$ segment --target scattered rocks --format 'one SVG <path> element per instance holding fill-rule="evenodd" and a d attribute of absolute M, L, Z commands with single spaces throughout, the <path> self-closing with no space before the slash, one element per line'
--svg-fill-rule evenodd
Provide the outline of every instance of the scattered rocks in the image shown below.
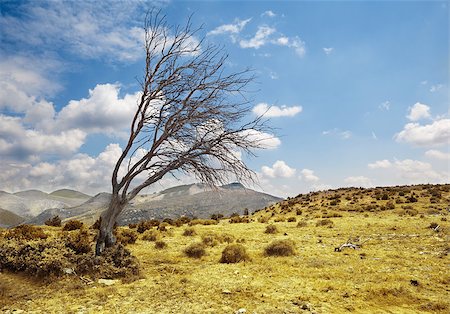
<path fill-rule="evenodd" d="M 236 314 L 242 314 L 247 312 L 248 311 L 244 308 L 242 308 L 238 309 L 235 313 Z"/>
<path fill-rule="evenodd" d="M 98 283 L 101 284 L 108 286 L 111 286 L 119 282 L 119 280 L 105 279 L 98 279 Z"/>

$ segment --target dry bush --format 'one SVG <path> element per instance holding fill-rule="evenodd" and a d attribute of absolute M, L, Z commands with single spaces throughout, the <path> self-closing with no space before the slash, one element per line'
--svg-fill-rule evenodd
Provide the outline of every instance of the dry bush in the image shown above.
<path fill-rule="evenodd" d="M 258 218 L 258 222 L 263 223 L 267 223 L 269 220 L 269 218 L 264 216 L 262 216 Z"/>
<path fill-rule="evenodd" d="M 227 234 L 222 234 L 220 237 L 221 242 L 230 243 L 234 242 L 235 241 L 235 237 L 233 235 Z"/>
<path fill-rule="evenodd" d="M 129 229 L 136 229 L 137 227 L 137 223 L 132 223 L 128 224 Z"/>
<path fill-rule="evenodd" d="M 46 239 L 48 236 L 43 230 L 42 228 L 36 226 L 24 224 L 7 231 L 4 237 L 7 239 L 25 240 Z"/>
<path fill-rule="evenodd" d="M 147 230 L 149 230 L 153 227 L 158 227 L 160 223 L 158 220 L 155 219 L 151 219 L 153 220 L 142 221 L 137 224 L 137 232 L 139 233 L 143 233 Z"/>
<path fill-rule="evenodd" d="M 71 231 L 79 229 L 81 229 L 83 227 L 84 223 L 78 220 L 70 220 L 64 225 L 63 230 L 64 231 Z"/>
<path fill-rule="evenodd" d="M 276 217 L 274 221 L 277 222 L 285 222 L 286 218 L 285 220 L 285 217 Z"/>
<path fill-rule="evenodd" d="M 124 245 L 130 244 L 134 244 L 136 241 L 138 237 L 138 235 L 136 232 L 136 231 L 128 229 L 121 229 L 118 233 L 116 237 L 118 242 Z"/>
<path fill-rule="evenodd" d="M 324 214 L 323 213 L 322 218 L 337 218 L 342 217 L 342 215 L 336 212 L 332 212 Z"/>
<path fill-rule="evenodd" d="M 247 261 L 250 259 L 249 256 L 246 251 L 245 247 L 240 244 L 232 244 L 225 247 L 225 248 L 222 252 L 222 257 L 221 255 L 220 263 L 237 263 L 243 261 Z"/>
<path fill-rule="evenodd" d="M 269 234 L 274 234 L 278 232 L 278 230 L 276 226 L 274 225 L 268 225 L 265 230 L 264 233 Z"/>
<path fill-rule="evenodd" d="M 297 227 L 299 228 L 308 226 L 307 225 L 307 222 L 305 221 L 301 221 L 297 223 Z"/>
<path fill-rule="evenodd" d="M 205 245 L 203 243 L 197 242 L 198 243 L 193 243 L 184 249 L 184 254 L 189 257 L 194 258 L 200 258 L 206 255 Z"/>
<path fill-rule="evenodd" d="M 166 246 L 168 246 L 166 242 L 162 241 L 158 240 L 160 241 L 155 241 L 155 248 L 158 249 L 164 249 L 168 247 Z"/>
<path fill-rule="evenodd" d="M 159 240 L 160 236 L 160 234 L 155 230 L 148 230 L 144 232 L 142 236 L 142 240 L 147 241 L 154 241 L 152 242 Z"/>
<path fill-rule="evenodd" d="M 183 234 L 181 235 L 186 236 L 195 236 L 197 234 L 194 228 L 186 228 L 183 232 Z"/>
<path fill-rule="evenodd" d="M 45 225 L 49 226 L 60 227 L 61 227 L 61 220 L 59 216 L 57 215 L 55 216 L 54 216 L 45 221 Z"/>
<path fill-rule="evenodd" d="M 190 226 L 199 225 L 217 225 L 218 223 L 218 221 L 213 219 L 193 219 L 187 224 Z"/>
<path fill-rule="evenodd" d="M 94 223 L 90 228 L 90 229 L 99 230 L 100 228 L 101 222 L 101 218 L 102 220 L 101 215 Z"/>
<path fill-rule="evenodd" d="M 267 256 L 290 256 L 295 254 L 295 245 L 293 241 L 291 240 L 276 240 L 269 244 L 264 250 L 264 254 Z"/>
<path fill-rule="evenodd" d="M 202 243 L 207 246 L 213 247 L 220 243 L 222 239 L 221 238 L 220 236 L 214 233 L 210 232 L 203 235 L 202 236 Z"/>
<path fill-rule="evenodd" d="M 287 222 L 296 222 L 296 218 L 294 217 L 289 217 L 287 220 Z"/>
<path fill-rule="evenodd" d="M 76 254 L 89 253 L 91 250 L 91 246 L 90 235 L 88 231 L 84 229 L 80 229 L 76 232 L 68 234 L 65 240 L 65 246 L 73 250 Z"/>
<path fill-rule="evenodd" d="M 317 220 L 316 227 L 320 226 L 324 226 L 333 227 L 334 225 L 333 221 L 329 219 L 322 219 L 318 221 Z"/>
<path fill-rule="evenodd" d="M 169 230 L 168 227 L 170 224 L 167 222 L 162 222 L 157 228 L 157 230 L 161 232 L 165 232 Z"/>
<path fill-rule="evenodd" d="M 248 217 L 234 216 L 229 219 L 229 223 L 250 223 L 251 220 Z"/>

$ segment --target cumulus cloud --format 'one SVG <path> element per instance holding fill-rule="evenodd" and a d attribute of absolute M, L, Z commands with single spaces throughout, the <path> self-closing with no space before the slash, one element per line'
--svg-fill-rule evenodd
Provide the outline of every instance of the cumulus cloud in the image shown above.
<path fill-rule="evenodd" d="M 330 55 L 334 50 L 334 48 L 330 47 L 328 48 L 324 47 L 323 50 L 326 55 Z"/>
<path fill-rule="evenodd" d="M 307 182 L 317 182 L 320 180 L 318 176 L 315 175 L 313 170 L 307 169 L 303 169 L 302 171 L 301 169 L 301 174 L 299 177 L 299 179 L 304 180 Z"/>
<path fill-rule="evenodd" d="M 425 156 L 429 158 L 440 160 L 450 160 L 450 153 L 443 152 L 438 150 L 429 150 L 425 152 Z"/>
<path fill-rule="evenodd" d="M 269 10 L 268 10 L 261 14 L 261 16 L 265 17 L 263 16 L 271 17 L 275 17 L 276 15 L 273 11 Z"/>
<path fill-rule="evenodd" d="M 280 139 L 272 134 L 267 133 L 254 130 L 246 130 L 244 134 L 247 138 L 248 140 L 256 142 L 261 148 L 266 149 L 274 149 L 278 148 L 281 144 L 281 143 Z"/>
<path fill-rule="evenodd" d="M 385 160 L 380 160 L 373 163 L 369 163 L 368 166 L 371 169 L 379 169 L 388 168 L 392 166 L 391 162 L 389 160 L 383 159 Z"/>
<path fill-rule="evenodd" d="M 409 123 L 405 125 L 403 130 L 394 136 L 395 140 L 399 142 L 405 142 L 413 144 L 419 146 L 432 146 L 447 145 L 450 141 L 450 119 L 441 119 L 432 122 L 431 124 L 422 125 L 418 123 Z"/>
<path fill-rule="evenodd" d="M 218 27 L 207 33 L 207 35 L 212 35 L 233 34 L 237 34 L 241 32 L 244 28 L 251 20 L 251 18 L 243 20 L 238 19 L 235 19 L 235 22 L 230 24 L 225 24 Z"/>
<path fill-rule="evenodd" d="M 239 42 L 240 47 L 243 48 L 251 48 L 258 49 L 262 46 L 266 44 L 268 41 L 268 37 L 276 31 L 276 29 L 265 25 L 261 26 L 259 26 L 257 31 L 253 38 L 248 39 L 241 39 Z"/>
<path fill-rule="evenodd" d="M 373 185 L 370 179 L 366 177 L 362 176 L 351 176 L 346 178 L 345 177 L 344 181 L 348 186 L 355 187 L 368 187 L 373 186 Z"/>
<path fill-rule="evenodd" d="M 289 167 L 285 162 L 281 160 L 277 160 L 272 166 L 272 167 L 267 166 L 263 166 L 261 169 L 263 175 L 264 175 L 271 178 L 289 178 L 294 176 L 296 172 L 296 169 Z"/>
<path fill-rule="evenodd" d="M 424 104 L 418 102 L 413 105 L 413 106 L 409 108 L 409 113 L 406 117 L 411 121 L 417 121 L 423 119 L 429 118 L 431 117 L 430 112 L 430 107 Z"/>
<path fill-rule="evenodd" d="M 259 103 L 252 109 L 253 113 L 259 116 L 263 116 L 263 115 L 268 118 L 277 117 L 291 117 L 297 115 L 297 114 L 302 112 L 302 107 L 300 106 L 294 106 L 290 107 L 284 106 L 279 107 L 277 106 L 270 106 L 266 103 Z"/>

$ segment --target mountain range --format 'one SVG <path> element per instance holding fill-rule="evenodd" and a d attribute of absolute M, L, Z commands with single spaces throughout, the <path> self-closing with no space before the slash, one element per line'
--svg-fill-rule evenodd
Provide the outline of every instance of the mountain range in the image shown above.
<path fill-rule="evenodd" d="M 218 187 L 211 187 L 201 184 L 182 185 L 170 188 L 157 193 L 138 195 L 125 209 L 119 217 L 118 223 L 122 225 L 138 222 L 145 219 L 151 219 L 176 218 L 182 216 L 208 218 L 213 214 L 222 214 L 226 216 L 236 213 L 241 214 L 246 207 L 250 212 L 262 208 L 282 200 L 281 198 L 249 189 L 238 182 Z M 0 208 L 4 209 L 0 213 L 0 226 L 10 226 L 24 222 L 34 224 L 42 224 L 48 219 L 57 215 L 62 219 L 78 219 L 89 224 L 93 223 L 107 207 L 111 196 L 109 193 L 100 193 L 92 197 L 77 191 L 65 189 L 53 192 L 49 194 L 38 190 L 25 191 L 12 194 L 0 190 Z M 17 216 L 14 220 L 11 215 Z"/>

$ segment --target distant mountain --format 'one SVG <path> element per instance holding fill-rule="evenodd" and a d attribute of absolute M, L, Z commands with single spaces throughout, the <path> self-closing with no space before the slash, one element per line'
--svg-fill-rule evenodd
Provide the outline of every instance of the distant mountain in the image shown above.
<path fill-rule="evenodd" d="M 176 218 L 182 216 L 205 218 L 209 218 L 212 214 L 216 214 L 220 213 L 227 216 L 235 212 L 241 214 L 246 207 L 251 211 L 262 208 L 282 200 L 281 198 L 276 197 L 245 188 L 242 184 L 237 183 L 220 187 L 211 187 L 201 184 L 182 185 L 170 188 L 157 193 L 146 195 L 139 195 L 130 203 L 119 217 L 118 222 L 123 225 L 131 223 L 135 223 L 145 219 L 151 219 Z M 111 195 L 106 193 L 100 193 L 79 206 L 61 209 L 48 209 L 28 222 L 42 225 L 49 218 L 55 215 L 59 215 L 61 219 L 78 219 L 90 224 L 94 222 L 107 207 L 109 203 Z"/>
<path fill-rule="evenodd" d="M 80 192 L 69 190 L 64 190 L 56 191 L 50 194 L 37 190 L 29 190 L 13 193 L 8 193 L 0 190 L 0 207 L 22 217 L 29 218 L 33 217 L 50 208 L 56 208 L 60 209 L 70 207 L 77 206 L 83 203 L 91 197 Z"/>
<path fill-rule="evenodd" d="M 25 219 L 7 210 L 0 208 L 0 226 L 1 228 L 5 228 L 17 225 L 25 221 Z"/>

